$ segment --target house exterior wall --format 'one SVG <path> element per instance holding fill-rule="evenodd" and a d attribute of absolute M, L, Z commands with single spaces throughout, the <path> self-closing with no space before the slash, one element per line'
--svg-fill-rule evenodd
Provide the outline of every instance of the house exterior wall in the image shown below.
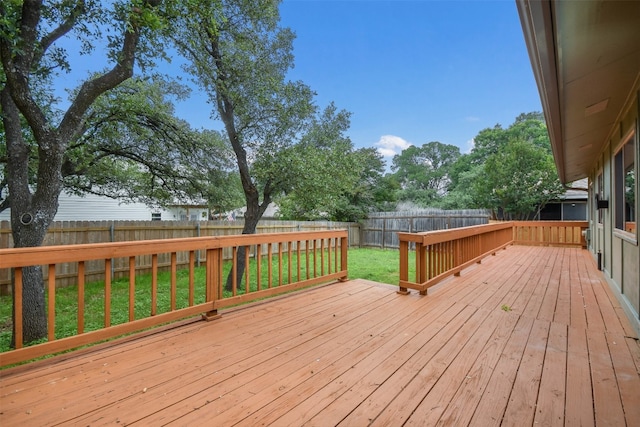
<path fill-rule="evenodd" d="M 616 229 L 616 209 L 620 210 L 619 204 L 616 198 L 621 198 L 620 191 L 616 192 L 616 156 L 631 136 L 634 146 L 635 197 L 634 202 L 636 215 L 640 210 L 638 178 L 640 174 L 640 113 L 640 83 L 634 89 L 632 100 L 621 113 L 615 131 L 606 147 L 600 155 L 596 164 L 589 177 L 590 183 L 590 195 L 589 212 L 590 230 L 592 238 L 589 247 L 596 259 L 600 258 L 603 274 L 618 297 L 627 314 L 635 324 L 636 329 L 640 330 L 640 253 L 637 227 L 629 228 L 630 224 L 625 225 L 626 230 Z M 607 208 L 598 209 L 595 200 L 596 195 L 610 203 Z M 635 217 L 633 223 L 637 224 L 637 217 Z"/>
<path fill-rule="evenodd" d="M 151 214 L 159 214 L 161 220 L 176 220 L 173 213 L 165 210 L 150 208 L 141 203 L 123 203 L 118 200 L 96 195 L 88 194 L 84 196 L 80 196 L 62 193 L 59 199 L 59 209 L 53 221 L 76 221 L 131 220 L 148 221 L 153 219 Z M 0 220 L 10 220 L 10 211 L 6 210 L 0 213 Z"/>

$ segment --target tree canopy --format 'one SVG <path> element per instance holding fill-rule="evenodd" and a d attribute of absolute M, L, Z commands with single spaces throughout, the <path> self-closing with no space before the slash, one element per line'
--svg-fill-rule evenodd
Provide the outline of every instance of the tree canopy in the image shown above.
<path fill-rule="evenodd" d="M 450 178 L 450 170 L 460 155 L 460 149 L 456 146 L 433 141 L 422 145 L 421 147 L 411 146 L 398 155 L 394 156 L 391 168 L 401 187 L 398 198 L 401 201 L 411 201 L 419 205 L 427 207 L 432 205 L 445 194 Z"/>
<path fill-rule="evenodd" d="M 545 122 L 541 113 L 532 112 L 519 115 L 511 126 L 505 129 L 500 125 L 482 130 L 474 140 L 475 145 L 469 154 L 462 155 L 452 167 L 450 186 L 440 206 L 448 208 L 483 208 L 490 209 L 496 217 L 511 219 L 532 219 L 546 203 L 557 198 L 563 193 L 564 189 L 558 179 L 551 152 L 550 144 Z"/>
<path fill-rule="evenodd" d="M 472 187 L 476 195 L 476 199 L 485 207 L 493 210 L 495 216 L 505 219 L 515 219 L 519 220 L 530 219 L 548 202 L 559 197 L 565 191 L 558 178 L 553 159 L 546 153 L 529 142 L 515 139 L 508 142 L 504 149 L 490 156 L 484 164 L 481 179 L 476 179 Z"/>

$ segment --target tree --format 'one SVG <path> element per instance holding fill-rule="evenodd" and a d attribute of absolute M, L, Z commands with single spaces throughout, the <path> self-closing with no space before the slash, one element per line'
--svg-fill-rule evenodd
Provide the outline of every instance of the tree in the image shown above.
<path fill-rule="evenodd" d="M 553 160 L 551 156 L 528 141 L 511 140 L 501 151 L 490 156 L 484 164 L 482 177 L 476 181 L 473 187 L 478 199 L 483 201 L 483 207 L 492 209 L 495 217 L 520 220 L 529 218 L 531 214 L 537 212 L 549 201 L 558 198 L 565 190 L 559 181 Z"/>
<path fill-rule="evenodd" d="M 216 131 L 193 131 L 186 122 L 175 117 L 173 105 L 168 98 L 183 96 L 186 90 L 183 86 L 155 77 L 152 82 L 148 79 L 132 78 L 111 91 L 100 96 L 88 110 L 82 135 L 70 143 L 66 153 L 62 171 L 65 189 L 79 194 L 90 193 L 126 200 L 164 206 L 182 201 L 203 200 L 215 202 L 229 186 L 224 184 L 231 166 L 231 152 L 225 141 Z"/>
<path fill-rule="evenodd" d="M 333 220 L 340 221 L 356 222 L 366 218 L 369 212 L 375 212 L 395 209 L 396 204 L 394 191 L 398 188 L 394 186 L 394 180 L 384 176 L 385 164 L 381 154 L 374 148 L 362 148 L 354 151 L 355 163 L 358 167 L 359 175 L 354 186 L 343 195 L 336 207 Z"/>
<path fill-rule="evenodd" d="M 181 54 L 188 59 L 187 69 L 207 94 L 214 109 L 214 118 L 221 120 L 235 155 L 246 203 L 245 221 L 242 234 L 254 234 L 258 222 L 275 196 L 287 191 L 297 181 L 289 179 L 283 171 L 287 170 L 287 149 L 293 145 L 316 110 L 312 101 L 313 93 L 304 83 L 287 81 L 286 73 L 293 66 L 292 43 L 294 35 L 289 29 L 279 27 L 278 1 L 266 0 L 257 1 L 227 0 L 203 4 L 199 1 L 191 0 L 176 4 L 178 19 L 171 35 Z M 237 283 L 241 282 L 244 272 L 244 247 L 240 247 L 238 256 Z M 230 289 L 233 277 L 229 274 L 225 288 Z"/>
<path fill-rule="evenodd" d="M 424 206 L 429 206 L 445 194 L 450 179 L 449 174 L 452 166 L 460 155 L 459 147 L 453 145 L 445 144 L 436 141 L 424 144 L 420 147 L 412 146 L 404 150 L 393 158 L 392 170 L 395 174 L 402 187 L 399 200 L 411 201 Z"/>
<path fill-rule="evenodd" d="M 451 182 L 446 195 L 438 201 L 437 207 L 444 209 L 471 209 L 484 207 L 483 202 L 473 190 L 474 186 L 476 182 L 483 179 L 484 169 L 484 164 L 477 165 L 471 163 L 471 155 L 462 155 L 452 167 L 451 178 Z"/>
<path fill-rule="evenodd" d="M 139 0 L 129 3 L 113 3 L 111 10 L 101 6 L 100 1 L 77 1 L 42 2 L 34 1 L 0 3 L 0 59 L 2 63 L 2 78 L 0 89 L 0 101 L 7 160 L 4 176 L 8 190 L 2 203 L 11 209 L 12 236 L 16 247 L 40 246 L 57 211 L 59 195 L 63 187 L 62 171 L 69 144 L 82 134 L 86 113 L 100 95 L 116 87 L 133 75 L 134 66 L 145 46 L 152 42 L 151 36 L 159 24 L 155 11 L 161 0 Z M 91 52 L 102 31 L 108 31 L 107 55 L 111 68 L 88 77 L 78 88 L 65 111 L 56 114 L 57 103 L 52 90 L 56 78 L 60 72 L 70 69 L 68 55 L 61 43 L 65 37 L 73 36 L 82 43 L 82 54 Z M 47 329 L 43 280 L 40 267 L 23 268 L 23 342 L 29 342 L 46 336 Z M 35 163 L 35 174 L 28 173 Z M 24 122 L 29 127 L 25 133 Z"/>
<path fill-rule="evenodd" d="M 507 144 L 509 136 L 505 131 L 500 124 L 496 124 L 493 128 L 486 128 L 480 131 L 474 139 L 474 145 L 470 154 L 470 160 L 472 165 L 484 164 L 488 157 L 498 152 Z"/>
<path fill-rule="evenodd" d="M 277 199 L 281 218 L 300 220 L 336 219 L 336 211 L 344 198 L 357 184 L 363 165 L 358 163 L 351 141 L 344 134 L 350 125 L 349 118 L 350 114 L 345 111 L 338 111 L 332 103 L 323 112 L 312 119 L 307 129 L 304 130 L 299 142 L 281 152 L 279 163 L 287 166 L 280 173 L 282 178 L 291 183 Z M 258 159 L 256 167 L 261 168 L 263 163 Z"/>
<path fill-rule="evenodd" d="M 374 148 L 364 148 L 355 150 L 350 140 L 344 134 L 349 128 L 349 114 L 344 111 L 337 112 L 335 107 L 332 103 L 319 117 L 314 119 L 298 144 L 291 147 L 287 156 L 287 167 L 285 173 L 294 184 L 278 200 L 280 216 L 287 219 L 308 220 L 326 219 L 337 221 L 357 221 L 364 218 L 380 201 L 378 191 L 382 191 L 381 185 L 384 166 L 382 158 Z"/>
<path fill-rule="evenodd" d="M 558 194 L 556 190 L 559 183 L 546 179 L 555 173 L 552 162 L 551 147 L 543 115 L 539 112 L 521 113 L 506 130 L 499 125 L 481 130 L 474 139 L 475 144 L 470 153 L 460 156 L 451 168 L 449 176 L 450 182 L 446 196 L 438 202 L 440 207 L 449 209 L 456 208 L 484 208 L 493 209 L 495 214 L 506 215 L 506 217 L 525 217 L 540 208 L 550 199 L 546 197 Z M 541 191 L 537 198 L 526 194 L 528 187 L 532 191 Z M 525 157 L 529 162 L 514 158 L 514 151 Z M 521 197 L 520 201 L 507 202 L 506 197 Z M 534 183 L 530 181 L 535 175 L 539 180 Z M 519 167 L 513 167 L 513 162 L 519 162 Z M 528 178 L 524 180 L 523 175 L 528 174 Z M 500 162 L 507 162 L 503 166 Z"/>

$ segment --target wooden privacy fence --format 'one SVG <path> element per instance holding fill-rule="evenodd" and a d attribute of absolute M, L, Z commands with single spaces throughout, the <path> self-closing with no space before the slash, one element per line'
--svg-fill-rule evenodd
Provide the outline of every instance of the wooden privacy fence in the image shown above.
<path fill-rule="evenodd" d="M 495 254 L 498 250 L 511 244 L 555 246 L 573 246 L 584 247 L 586 243 L 582 232 L 588 227 L 587 221 L 516 221 L 514 222 L 498 222 L 490 224 L 456 229 L 417 233 L 399 233 L 400 247 L 400 276 L 399 285 L 401 293 L 407 293 L 409 289 L 417 290 L 424 295 L 431 286 L 452 275 L 459 274 L 461 270 L 490 254 Z M 415 277 L 413 281 L 409 280 L 410 249 L 415 249 Z"/>
<path fill-rule="evenodd" d="M 0 367 L 44 355 L 62 351 L 203 313 L 209 318 L 214 317 L 219 309 L 298 289 L 320 283 L 347 279 L 347 266 L 348 234 L 346 230 L 302 232 L 191 238 L 10 249 L 0 249 L 0 269 L 14 269 L 15 278 L 14 309 L 15 350 L 1 353 Z M 47 342 L 23 348 L 23 269 L 34 266 L 44 268 L 46 279 L 47 301 L 46 313 L 48 329 Z M 55 286 L 58 264 L 75 264 L 77 273 L 75 277 L 77 288 L 74 307 L 62 306 L 56 302 L 58 294 L 69 289 L 59 289 Z M 77 311 L 77 325 L 72 336 L 61 336 L 56 323 L 56 313 L 60 310 Z M 102 265 L 104 282 L 88 285 L 86 267 L 90 263 Z M 111 266 L 120 259 L 128 266 L 128 280 L 115 282 L 111 273 Z M 136 265 L 143 261 L 150 257 L 150 283 L 140 283 Z M 236 273 L 232 275 L 231 290 L 222 292 L 229 270 L 235 273 L 243 262 L 247 267 L 242 282 L 238 281 Z M 88 301 L 98 299 L 102 308 L 99 313 L 85 312 Z M 160 278 L 160 263 L 165 256 L 169 261 L 169 277 Z M 116 297 L 125 299 L 126 312 L 115 310 L 113 302 Z M 178 272 L 178 260 L 182 256 L 188 260 L 188 268 Z M 198 253 L 202 253 L 203 267 L 197 268 L 196 263 Z M 223 253 L 229 251 L 231 262 L 223 263 Z"/>
<path fill-rule="evenodd" d="M 369 215 L 369 218 L 363 221 L 361 227 L 361 246 L 368 247 L 377 247 L 385 249 L 391 248 L 395 249 L 399 248 L 400 244 L 398 233 L 412 233 L 466 227 L 489 223 L 490 212 L 486 210 L 452 210 L 426 209 L 413 211 L 373 213 Z"/>

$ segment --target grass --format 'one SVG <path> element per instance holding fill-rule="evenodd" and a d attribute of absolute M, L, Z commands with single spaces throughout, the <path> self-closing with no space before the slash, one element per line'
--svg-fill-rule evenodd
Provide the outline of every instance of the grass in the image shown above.
<path fill-rule="evenodd" d="M 399 250 L 388 250 L 364 248 L 357 249 L 350 249 L 348 255 L 348 274 L 350 279 L 354 279 L 358 278 L 370 280 L 382 283 L 397 285 L 399 281 Z"/>
<path fill-rule="evenodd" d="M 363 248 L 348 249 L 348 274 L 350 279 L 361 278 L 388 284 L 397 284 L 399 279 L 399 252 L 395 250 L 387 250 Z M 57 339 L 77 334 L 77 287 L 63 287 L 56 291 L 56 309 L 55 330 Z M 84 331 L 90 331 L 104 327 L 104 282 L 93 282 L 85 285 L 85 314 Z M 112 281 L 111 304 L 111 326 L 129 321 L 129 283 L 128 278 Z M 134 304 L 135 319 L 147 317 L 151 312 L 151 274 L 136 276 Z M 10 350 L 12 322 L 12 302 L 10 296 L 1 296 L 0 301 L 0 352 Z M 171 306 L 170 295 L 170 285 L 171 277 L 169 272 L 159 272 L 158 277 L 158 285 L 156 313 L 168 312 Z M 176 278 L 177 285 L 176 308 L 189 307 L 189 284 L 188 269 L 177 271 Z M 194 300 L 195 304 L 204 302 L 205 286 L 205 267 L 195 268 L 194 280 L 195 284 Z M 283 259 L 282 278 L 280 276 L 276 257 L 272 262 L 271 279 L 274 287 L 281 281 L 288 284 L 288 260 L 286 255 Z M 257 290 L 257 274 L 256 263 L 251 261 L 249 272 L 249 280 L 251 291 Z M 269 279 L 267 262 L 263 259 L 261 267 L 261 287 L 266 289 Z M 292 262 L 292 281 L 298 281 L 297 260 L 294 256 Z M 300 279 L 306 279 L 306 260 L 303 256 L 300 265 Z M 227 276 L 232 263 L 224 263 L 223 278 Z M 238 290 L 238 294 L 244 294 L 244 281 Z M 320 274 L 320 259 L 317 259 L 316 267 Z M 232 296 L 230 292 L 224 291 L 224 297 Z M 309 268 L 313 276 L 313 259 Z M 327 268 L 325 258 L 325 273 Z"/>

